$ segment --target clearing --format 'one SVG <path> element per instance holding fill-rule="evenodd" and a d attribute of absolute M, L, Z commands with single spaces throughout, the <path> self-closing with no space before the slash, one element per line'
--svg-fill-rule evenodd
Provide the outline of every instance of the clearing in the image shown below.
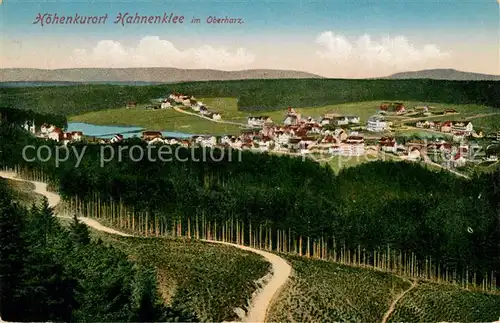
<path fill-rule="evenodd" d="M 369 269 L 350 267 L 322 260 L 306 259 L 295 256 L 285 256 L 294 269 L 294 275 L 271 309 L 269 316 L 269 321 L 291 322 L 332 322 L 336 321 L 355 322 L 381 322 L 385 319 L 389 322 L 443 322 L 469 322 L 473 321 L 490 322 L 500 318 L 500 295 L 494 295 L 478 292 L 471 292 L 452 285 L 423 282 L 413 285 L 402 277 Z"/>

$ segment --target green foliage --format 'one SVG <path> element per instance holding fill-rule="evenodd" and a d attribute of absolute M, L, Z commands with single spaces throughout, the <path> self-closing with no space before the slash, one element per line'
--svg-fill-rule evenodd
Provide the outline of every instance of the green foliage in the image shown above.
<path fill-rule="evenodd" d="M 444 321 L 451 322 L 489 322 L 498 320 L 500 317 L 500 296 L 468 291 L 452 286 L 446 286 L 430 283 L 422 283 L 415 289 L 409 292 L 398 304 L 393 314 L 390 318 L 389 322 L 440 322 Z"/>
<path fill-rule="evenodd" d="M 102 242 L 91 242 L 88 237 L 88 230 L 84 224 L 74 220 L 70 231 L 61 227 L 53 218 L 53 212 L 45 199 L 40 206 L 33 205 L 29 211 L 22 208 L 12 202 L 10 193 L 4 184 L 0 183 L 0 277 L 0 314 L 3 319 L 10 321 L 96 321 L 105 322 L 128 321 L 172 321 L 177 316 L 182 320 L 192 320 L 193 316 L 185 316 L 162 305 L 155 282 L 155 273 L 153 269 L 134 266 L 127 258 L 125 254 L 114 248 L 103 245 Z"/>
<path fill-rule="evenodd" d="M 173 312 L 181 313 L 192 313 L 202 321 L 215 322 L 229 321 L 238 319 L 233 310 L 236 306 L 246 310 L 248 302 L 256 288 L 255 281 L 264 276 L 269 270 L 269 263 L 257 255 L 246 252 L 230 246 L 216 245 L 191 240 L 171 239 L 126 238 L 105 236 L 105 240 L 128 253 L 141 265 L 152 265 L 156 267 L 160 276 L 159 287 L 165 298 L 169 299 L 169 303 Z"/>
<path fill-rule="evenodd" d="M 174 91 L 205 98 L 237 97 L 239 110 L 250 111 L 262 111 L 280 109 L 288 106 L 301 107 L 321 106 L 339 103 L 378 100 L 395 100 L 450 103 L 456 104 L 475 103 L 496 107 L 500 107 L 500 83 L 492 81 L 456 81 L 434 80 L 353 80 L 331 79 L 278 79 L 273 80 L 207 81 L 145 86 L 99 85 L 84 84 L 75 86 L 14 88 L 1 88 L 2 106 L 20 109 L 34 109 L 40 113 L 52 113 L 67 116 L 93 111 L 124 107 L 128 101 L 135 101 L 139 103 L 149 103 L 150 99 L 164 96 Z"/>
<path fill-rule="evenodd" d="M 83 223 L 79 221 L 76 215 L 77 214 L 73 214 L 73 219 L 70 225 L 71 233 L 72 238 L 76 245 L 86 245 L 90 243 L 90 233 L 88 227 Z"/>
<path fill-rule="evenodd" d="M 330 247 L 334 238 L 352 250 L 360 246 L 369 250 L 387 247 L 415 255 L 421 263 L 430 256 L 433 261 L 454 268 L 460 273 L 467 267 L 481 272 L 479 282 L 484 274 L 500 269 L 500 252 L 498 241 L 500 224 L 497 215 L 497 202 L 500 198 L 500 191 L 492 188 L 500 179 L 498 173 L 468 181 L 444 172 L 431 172 L 416 164 L 397 162 L 373 162 L 342 170 L 336 177 L 328 166 L 321 166 L 313 161 L 284 156 L 277 156 L 247 152 L 226 152 L 222 158 L 206 149 L 179 148 L 177 159 L 167 163 L 150 161 L 146 158 L 140 161 L 132 161 L 126 153 L 120 162 L 117 158 L 101 167 L 99 145 L 88 145 L 80 167 L 75 168 L 76 161 L 74 156 L 56 168 L 54 162 L 25 164 L 28 168 L 40 169 L 57 185 L 64 198 L 76 197 L 81 201 L 94 201 L 96 195 L 101 202 L 120 201 L 131 210 L 138 212 L 146 211 L 157 216 L 163 223 L 172 223 L 174 219 L 201 218 L 221 223 L 234 218 L 257 227 L 261 225 L 276 230 L 290 231 L 296 236 L 327 239 Z M 5 146 L 13 152 L 7 159 L 14 165 L 24 164 L 17 145 L 8 140 Z M 117 152 L 119 145 L 142 145 L 146 151 L 146 143 L 132 140 L 114 146 Z"/>
<path fill-rule="evenodd" d="M 291 256 L 286 258 L 291 264 L 294 270 L 294 276 L 280 295 L 278 301 L 271 307 L 269 320 L 275 322 L 293 321 L 298 322 L 370 322 L 381 321 L 384 314 L 389 308 L 391 301 L 396 295 L 409 288 L 410 284 L 401 278 L 388 274 L 360 268 L 354 268 L 323 261 L 306 259 L 299 257 Z"/>

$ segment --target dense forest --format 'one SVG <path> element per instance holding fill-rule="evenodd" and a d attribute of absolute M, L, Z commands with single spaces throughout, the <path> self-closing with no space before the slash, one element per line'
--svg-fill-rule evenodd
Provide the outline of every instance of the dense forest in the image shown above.
<path fill-rule="evenodd" d="M 104 205 L 120 205 L 128 209 L 127 214 L 133 214 L 134 220 L 147 228 L 174 227 L 184 223 L 184 230 L 199 219 L 219 224 L 237 221 L 240 227 L 251 228 L 239 240 L 252 240 L 252 227 L 278 232 L 277 236 L 269 234 L 269 244 L 279 247 L 283 231 L 289 237 L 300 239 L 300 253 L 310 254 L 309 239 L 306 246 L 305 237 L 326 242 L 334 251 L 376 250 L 374 254 L 362 255 L 372 262 L 377 262 L 377 250 L 396 250 L 399 258 L 410 255 L 404 262 L 418 263 L 421 268 L 438 264 L 437 270 L 476 283 L 488 280 L 490 284 L 497 285 L 500 279 L 500 171 L 468 181 L 444 172 L 437 173 L 429 171 L 416 164 L 397 162 L 375 162 L 343 170 L 336 177 L 331 169 L 313 162 L 289 157 L 243 152 L 240 159 L 226 151 L 224 157 L 204 149 L 179 148 L 179 158 L 170 162 L 152 162 L 146 158 L 135 162 L 126 154 L 100 166 L 101 151 L 98 145 L 75 145 L 73 149 L 86 150 L 81 164 L 77 168 L 75 154 L 56 168 L 54 160 L 27 162 L 21 157 L 22 146 L 29 144 L 42 144 L 15 128 L 4 125 L 0 130 L 1 167 L 23 168 L 26 173 L 39 174 L 59 190 L 64 200 L 77 205 L 82 212 L 89 212 Z M 116 152 L 119 145 L 137 145 L 146 150 L 146 144 L 137 139 L 114 145 Z"/>
<path fill-rule="evenodd" d="M 434 80 L 354 80 L 332 79 L 277 79 L 268 80 L 214 81 L 178 83 L 160 85 L 140 86 L 85 84 L 74 86 L 60 86 L 13 88 L 0 88 L 1 106 L 20 109 L 31 109 L 41 113 L 50 113 L 68 116 L 91 111 L 123 107 L 130 101 L 147 104 L 152 98 L 158 98 L 173 92 L 178 92 L 199 97 L 238 97 L 238 108 L 244 111 L 281 109 L 288 106 L 301 107 L 309 107 L 352 102 L 378 100 L 403 100 L 459 104 L 480 104 L 500 108 L 500 81 L 456 81 Z"/>
<path fill-rule="evenodd" d="M 13 196 L 4 182 L 0 183 L 0 316 L 5 321 L 75 321 L 94 322 L 194 321 L 195 317 L 182 313 L 178 313 L 164 306 L 157 290 L 155 270 L 129 261 L 124 253 L 112 247 L 104 245 L 101 240 L 91 241 L 87 226 L 74 218 L 69 228 L 62 227 L 53 215 L 46 198 L 41 205 L 33 205 L 29 210 L 13 201 Z"/>
<path fill-rule="evenodd" d="M 43 114 L 30 110 L 24 110 L 4 107 L 0 107 L 0 123 L 3 122 L 16 125 L 22 127 L 27 122 L 31 125 L 35 124 L 37 128 L 46 123 L 62 128 L 67 128 L 67 119 L 64 115 L 52 114 L 43 113 Z"/>

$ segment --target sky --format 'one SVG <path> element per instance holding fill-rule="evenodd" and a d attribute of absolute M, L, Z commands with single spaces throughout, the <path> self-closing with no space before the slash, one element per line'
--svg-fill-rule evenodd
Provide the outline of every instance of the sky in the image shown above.
<path fill-rule="evenodd" d="M 265 69 L 283 69 L 303 71 L 327 77 L 344 78 L 361 78 L 385 76 L 399 72 L 435 68 L 450 68 L 477 73 L 500 74 L 500 0 L 281 0 L 222 0 L 116 1 L 112 0 L 87 2 L 77 1 L 3 0 L 0 6 L 0 68 L 24 67 L 48 69 L 91 67 L 121 68 L 126 67 L 155 67 L 204 68 L 226 70 Z M 132 19 L 136 16 L 162 16 L 184 16 L 183 23 L 130 23 L 127 19 L 119 20 L 118 16 L 128 14 Z M 55 13 L 60 18 L 79 15 L 90 23 L 53 23 Z M 214 18 L 229 18 L 225 23 L 213 23 Z M 200 23 L 192 22 L 194 17 Z"/>

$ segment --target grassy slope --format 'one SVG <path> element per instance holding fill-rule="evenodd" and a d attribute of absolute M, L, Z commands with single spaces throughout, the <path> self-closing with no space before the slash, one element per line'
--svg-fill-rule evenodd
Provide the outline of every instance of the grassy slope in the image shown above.
<path fill-rule="evenodd" d="M 77 116 L 71 117 L 68 121 L 81 122 L 85 122 L 95 124 L 106 125 L 129 126 L 131 125 L 146 128 L 150 130 L 173 131 L 197 134 L 235 134 L 239 133 L 239 127 L 235 125 L 222 124 L 213 122 L 194 116 L 184 114 L 171 110 L 147 110 L 141 107 L 130 109 L 124 108 L 104 110 L 95 112 L 91 112 Z"/>
<path fill-rule="evenodd" d="M 159 288 L 165 300 L 176 308 L 183 308 L 198 315 L 202 321 L 211 321 L 220 322 L 226 320 L 237 319 L 233 310 L 236 306 L 244 309 L 256 288 L 255 281 L 267 274 L 270 265 L 260 256 L 228 246 L 217 245 L 200 242 L 177 239 L 143 238 L 123 238 L 100 234 L 103 239 L 117 246 L 129 254 L 131 258 L 137 261 L 153 265 L 157 268 L 159 275 Z"/>
<path fill-rule="evenodd" d="M 294 276 L 270 311 L 270 321 L 320 322 L 347 321 L 352 322 L 373 322 L 380 321 L 392 302 L 398 294 L 410 287 L 410 283 L 396 276 L 367 269 L 354 268 L 324 261 L 288 256 L 288 261 L 292 264 L 294 271 Z M 477 321 L 491 321 L 500 318 L 500 296 L 496 296 L 480 293 L 469 292 L 454 286 L 429 283 L 422 283 L 418 287 L 404 296 L 389 319 L 396 322 Z"/>
<path fill-rule="evenodd" d="M 483 322 L 494 321 L 500 319 L 500 296 L 466 291 L 457 287 L 451 286 L 440 285 L 432 283 L 424 283 L 408 293 L 398 304 L 393 314 L 389 320 L 393 322 L 437 322 L 441 321 Z"/>
<path fill-rule="evenodd" d="M 322 322 L 344 321 L 349 322 L 371 322 L 380 321 L 390 305 L 394 297 L 409 287 L 409 283 L 395 276 L 383 273 L 340 265 L 324 261 L 307 259 L 291 256 L 286 259 L 291 263 L 294 270 L 294 276 L 271 309 L 269 321 Z"/>
<path fill-rule="evenodd" d="M 6 181 L 8 185 L 12 188 L 13 198 L 24 206 L 29 207 L 34 203 L 40 204 L 44 196 L 33 192 L 35 186 L 31 183 L 1 178 L 0 177 L 0 181 Z"/>

